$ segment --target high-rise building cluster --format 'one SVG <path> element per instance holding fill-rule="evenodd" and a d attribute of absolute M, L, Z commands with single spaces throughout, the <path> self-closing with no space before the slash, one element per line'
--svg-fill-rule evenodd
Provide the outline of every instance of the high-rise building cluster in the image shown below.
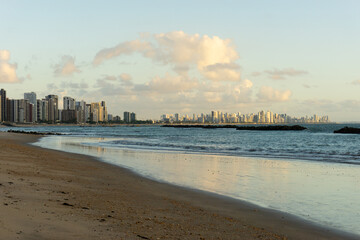
<path fill-rule="evenodd" d="M 133 111 L 132 113 L 125 111 L 124 114 L 124 122 L 127 123 L 135 123 L 136 121 L 136 115 Z"/>
<path fill-rule="evenodd" d="M 270 111 L 261 111 L 256 114 L 252 113 L 248 114 L 234 113 L 225 113 L 218 111 L 213 111 L 207 115 L 203 113 L 199 115 L 194 114 L 191 116 L 187 115 L 181 116 L 177 113 L 173 114 L 165 114 L 161 116 L 161 122 L 170 123 L 213 123 L 217 124 L 226 123 L 254 123 L 267 124 L 290 123 L 329 123 L 330 121 L 328 116 L 320 116 L 316 115 L 297 118 L 298 117 L 292 117 L 286 114 L 281 114 L 273 113 Z"/>
<path fill-rule="evenodd" d="M 42 99 L 38 99 L 35 92 L 24 93 L 24 99 L 10 99 L 6 97 L 6 91 L 2 88 L 0 91 L 0 122 L 30 123 L 41 122 L 54 123 L 58 122 L 77 123 L 96 122 L 94 123 L 112 121 L 113 119 L 112 115 L 108 114 L 106 105 L 104 101 L 87 104 L 85 101 L 77 101 L 71 97 L 63 97 L 63 109 L 59 109 L 59 100 L 57 95 L 47 95 Z M 121 120 L 118 116 L 117 120 Z"/>

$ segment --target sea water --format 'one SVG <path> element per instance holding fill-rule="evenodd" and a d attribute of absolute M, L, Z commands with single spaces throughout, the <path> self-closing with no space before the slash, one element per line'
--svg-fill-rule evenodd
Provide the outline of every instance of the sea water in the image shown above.
<path fill-rule="evenodd" d="M 324 124 L 322 125 L 303 125 L 309 129 L 302 131 L 238 131 L 234 129 L 166 128 L 158 126 L 127 127 L 123 126 L 109 127 L 39 127 L 19 129 L 28 131 L 59 132 L 67 135 L 41 138 L 35 145 L 54 149 L 91 155 L 109 163 L 127 168 L 146 177 L 178 185 L 212 192 L 247 201 L 266 207 L 290 213 L 325 226 L 354 233 L 360 234 L 360 135 L 346 134 L 334 134 L 333 131 L 344 126 L 337 124 Z M 360 125 L 352 125 L 352 127 L 360 127 Z"/>

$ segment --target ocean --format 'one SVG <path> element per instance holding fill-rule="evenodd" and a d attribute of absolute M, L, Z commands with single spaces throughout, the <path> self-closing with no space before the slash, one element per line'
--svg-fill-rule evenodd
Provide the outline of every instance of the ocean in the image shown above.
<path fill-rule="evenodd" d="M 41 126 L 12 129 L 17 130 L 44 132 L 55 132 L 65 134 L 60 136 L 48 136 L 40 139 L 35 145 L 48 148 L 91 155 L 97 157 L 102 161 L 129 169 L 148 178 L 194 189 L 203 190 L 246 201 L 265 207 L 289 213 L 321 225 L 353 233 L 360 235 L 360 135 L 352 134 L 336 134 L 332 132 L 345 126 L 360 127 L 360 124 L 302 124 L 309 129 L 302 131 L 238 131 L 234 129 L 170 128 L 156 126 L 116 126 L 112 127 L 96 126 L 87 127 L 71 126 Z M 4 128 L 0 131 L 5 131 L 11 128 Z"/>

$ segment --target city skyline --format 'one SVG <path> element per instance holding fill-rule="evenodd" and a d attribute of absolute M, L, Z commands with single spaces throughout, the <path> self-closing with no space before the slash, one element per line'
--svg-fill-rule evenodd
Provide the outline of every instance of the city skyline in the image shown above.
<path fill-rule="evenodd" d="M 178 113 L 161 115 L 160 120 L 156 119 L 137 119 L 135 112 L 124 111 L 122 120 L 119 115 L 114 116 L 108 112 L 105 101 L 87 103 L 83 99 L 78 101 L 74 98 L 69 96 L 64 96 L 62 102 L 57 95 L 47 95 L 43 98 L 37 98 L 36 92 L 25 92 L 23 99 L 8 99 L 6 89 L 0 89 L 0 122 L 29 123 L 76 123 L 80 124 L 87 123 L 103 123 L 107 122 L 128 123 L 154 123 L 158 122 L 167 123 L 214 123 L 218 124 L 227 123 L 263 123 L 268 124 L 291 123 L 329 123 L 331 122 L 328 116 L 320 116 L 316 114 L 309 116 L 295 117 L 291 116 L 286 113 L 274 113 L 268 110 L 264 111 L 262 110 L 256 113 L 244 113 L 238 112 L 234 113 L 230 113 L 219 111 L 213 111 L 209 114 L 203 112 L 199 114 L 192 113 L 192 117 L 187 114 L 180 114 Z"/>
<path fill-rule="evenodd" d="M 13 99 L 9 98 L 5 89 L 0 89 L 0 122 L 7 123 L 48 123 L 52 124 L 57 123 L 75 123 L 79 124 L 92 123 L 137 123 L 136 114 L 133 112 L 124 112 L 124 118 L 122 121 L 120 116 L 114 116 L 108 112 L 108 111 L 105 101 L 87 103 L 83 100 L 76 101 L 76 99 L 69 96 L 64 96 L 62 102 L 57 95 L 50 94 L 43 97 L 37 98 L 37 94 L 34 92 L 25 92 L 23 95 L 24 97 L 20 99 Z M 126 114 L 129 116 L 126 118 Z"/>
<path fill-rule="evenodd" d="M 253 123 L 264 124 L 297 123 L 332 123 L 327 115 L 323 116 L 319 116 L 315 114 L 311 116 L 294 117 L 286 114 L 287 113 L 274 113 L 270 111 L 264 111 L 262 110 L 256 113 L 243 113 L 239 112 L 235 113 L 230 113 L 218 111 L 211 111 L 211 113 L 189 114 L 181 115 L 177 113 L 171 114 L 163 114 L 160 118 L 160 122 L 167 123 L 213 123 L 217 124 L 228 123 L 247 123 L 251 124 Z"/>
<path fill-rule="evenodd" d="M 209 112 L 216 109 L 226 112 L 255 112 L 265 109 L 294 116 L 302 116 L 314 114 L 327 115 L 334 122 L 360 121 L 360 101 L 358 94 L 360 87 L 360 72 L 357 65 L 360 54 L 358 46 L 360 35 L 355 29 L 359 29 L 360 17 L 356 11 L 360 6 L 359 1 L 303 1 L 295 4 L 280 0 L 269 2 L 200 1 L 193 2 L 185 1 L 176 4 L 163 1 L 149 2 L 135 1 L 129 2 L 107 1 L 107 3 L 78 1 L 74 2 L 18 1 L 14 2 L 8 1 L 1 3 L 3 12 L 0 18 L 0 25 L 3 35 L 0 45 L 0 88 L 6 89 L 11 99 L 21 99 L 24 92 L 37 92 L 41 97 L 50 93 L 60 97 L 70 96 L 90 102 L 103 99 L 114 115 L 122 116 L 123 112 L 130 110 L 139 114 L 138 119 L 157 119 L 165 112 L 185 114 L 191 112 Z"/>

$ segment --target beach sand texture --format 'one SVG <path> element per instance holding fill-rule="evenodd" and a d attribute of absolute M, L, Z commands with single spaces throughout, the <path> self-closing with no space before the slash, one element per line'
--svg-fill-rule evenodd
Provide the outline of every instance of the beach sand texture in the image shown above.
<path fill-rule="evenodd" d="M 0 239 L 193 239 L 356 239 L 356 237 L 316 226 L 279 212 L 268 210 L 239 201 L 215 195 L 165 184 L 141 177 L 127 170 L 98 161 L 91 157 L 45 149 L 26 144 L 36 141 L 38 137 L 29 135 L 5 133 L 0 133 Z"/>

